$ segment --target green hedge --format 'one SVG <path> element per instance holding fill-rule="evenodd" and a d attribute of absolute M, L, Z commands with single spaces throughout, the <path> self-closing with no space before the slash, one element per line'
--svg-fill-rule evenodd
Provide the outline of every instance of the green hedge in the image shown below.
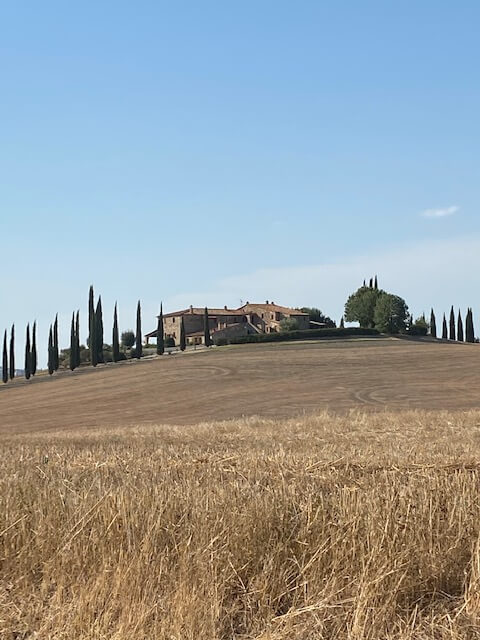
<path fill-rule="evenodd" d="M 276 342 L 296 340 L 357 336 L 375 336 L 379 335 L 379 331 L 375 329 L 354 327 L 352 328 L 327 328 L 308 330 L 299 330 L 287 332 L 259 334 L 255 334 L 229 339 L 227 344 L 263 343 L 266 342 Z"/>

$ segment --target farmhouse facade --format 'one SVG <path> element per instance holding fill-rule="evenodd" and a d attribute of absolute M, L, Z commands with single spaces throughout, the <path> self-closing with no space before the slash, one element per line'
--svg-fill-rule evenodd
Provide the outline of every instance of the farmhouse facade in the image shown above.
<path fill-rule="evenodd" d="M 210 333 L 214 343 L 219 340 L 226 340 L 255 333 L 264 333 L 279 332 L 281 325 L 281 321 L 286 318 L 295 319 L 299 329 L 310 329 L 309 315 L 298 310 L 278 305 L 273 302 L 267 301 L 263 304 L 259 303 L 247 303 L 238 309 L 220 308 L 208 308 L 208 317 Z M 163 317 L 164 334 L 166 338 L 172 338 L 176 345 L 179 345 L 181 321 L 183 317 L 187 344 L 204 344 L 204 308 L 190 306 L 186 309 L 166 314 Z M 157 331 L 155 330 L 145 336 L 147 344 L 150 338 L 157 338 Z"/>

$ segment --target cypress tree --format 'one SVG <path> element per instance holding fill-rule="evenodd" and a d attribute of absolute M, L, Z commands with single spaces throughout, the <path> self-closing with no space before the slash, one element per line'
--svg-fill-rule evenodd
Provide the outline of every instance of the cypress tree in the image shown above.
<path fill-rule="evenodd" d="M 75 329 L 75 338 L 76 336 L 75 354 L 76 358 L 75 363 L 76 367 L 79 367 L 81 363 L 80 354 L 80 331 L 79 316 L 79 312 L 78 309 L 76 314 Z"/>
<path fill-rule="evenodd" d="M 430 334 L 433 338 L 437 338 L 437 334 L 436 319 L 435 314 L 433 308 L 431 309 L 430 326 Z"/>
<path fill-rule="evenodd" d="M 7 331 L 5 330 L 4 334 L 3 347 L 2 370 L 2 378 L 4 383 L 8 383 L 8 364 L 7 341 Z"/>
<path fill-rule="evenodd" d="M 344 321 L 344 316 L 342 316 L 341 319 L 340 324 L 340 328 L 342 328 L 342 330 L 345 326 Z"/>
<path fill-rule="evenodd" d="M 164 336 L 163 313 L 163 304 L 161 303 L 160 309 L 160 313 L 158 317 L 157 330 L 157 342 L 156 351 L 158 355 L 162 355 L 164 352 Z"/>
<path fill-rule="evenodd" d="M 456 339 L 455 317 L 454 309 L 453 306 L 452 306 L 450 314 L 450 323 L 449 321 L 450 328 L 449 335 L 449 339 L 455 341 Z"/>
<path fill-rule="evenodd" d="M 24 374 L 26 379 L 29 380 L 31 375 L 31 353 L 30 330 L 30 326 L 31 325 L 27 324 L 26 334 L 25 353 Z"/>
<path fill-rule="evenodd" d="M 35 376 L 37 369 L 37 354 L 36 331 L 36 321 L 34 321 L 32 332 L 31 358 L 31 376 Z"/>
<path fill-rule="evenodd" d="M 467 312 L 466 321 L 466 342 L 472 343 L 475 341 L 473 321 L 473 311 L 470 307 Z"/>
<path fill-rule="evenodd" d="M 186 340 L 185 327 L 183 314 L 181 318 L 180 335 L 180 349 L 181 351 L 185 351 L 186 347 Z"/>
<path fill-rule="evenodd" d="M 72 316 L 71 324 L 70 343 L 70 356 L 69 361 L 70 371 L 74 371 L 76 367 L 77 356 L 76 355 L 76 345 L 75 322 L 75 314 L 73 311 Z"/>
<path fill-rule="evenodd" d="M 88 343 L 90 354 L 90 361 L 92 366 L 97 367 L 97 361 L 98 351 L 96 337 L 96 323 L 94 301 L 94 293 L 93 286 L 90 286 L 89 295 L 89 339 Z"/>
<path fill-rule="evenodd" d="M 373 287 L 373 278 L 370 278 L 369 284 L 369 288 L 372 289 Z"/>
<path fill-rule="evenodd" d="M 136 347 L 135 345 L 136 358 L 139 359 L 143 356 L 142 341 L 141 318 L 141 305 L 139 299 L 137 306 L 136 329 Z"/>
<path fill-rule="evenodd" d="M 366 287 L 366 281 L 364 278 L 363 283 L 363 287 Z"/>
<path fill-rule="evenodd" d="M 443 340 L 447 340 L 448 338 L 447 323 L 445 314 L 444 312 L 443 318 L 442 337 Z"/>
<path fill-rule="evenodd" d="M 58 313 L 56 315 L 53 327 L 53 360 L 54 370 L 57 371 L 59 367 L 59 354 L 58 331 Z"/>
<path fill-rule="evenodd" d="M 205 307 L 204 312 L 204 343 L 206 347 L 210 347 L 212 343 L 211 342 L 210 330 L 209 323 L 208 309 L 209 308 Z"/>
<path fill-rule="evenodd" d="M 53 336 L 52 325 L 50 325 L 49 333 L 48 346 L 48 371 L 50 375 L 52 375 L 54 371 L 54 353 Z"/>
<path fill-rule="evenodd" d="M 11 330 L 10 340 L 9 359 L 9 369 L 10 379 L 15 379 L 15 329 L 13 324 Z"/>
<path fill-rule="evenodd" d="M 102 307 L 101 296 L 99 296 L 96 309 L 95 316 L 95 340 L 97 348 L 97 363 L 104 363 L 103 346 L 104 340 L 103 314 Z"/>
<path fill-rule="evenodd" d="M 375 290 L 378 290 L 378 280 L 377 275 L 375 275 L 374 286 Z"/>
<path fill-rule="evenodd" d="M 112 356 L 113 362 L 117 362 L 120 358 L 119 335 L 118 326 L 117 307 L 117 303 L 115 303 L 114 312 L 113 324 L 112 337 Z"/>
<path fill-rule="evenodd" d="M 460 310 L 458 311 L 457 332 L 457 340 L 461 342 L 465 341 L 464 340 L 464 335 L 463 322 Z"/>

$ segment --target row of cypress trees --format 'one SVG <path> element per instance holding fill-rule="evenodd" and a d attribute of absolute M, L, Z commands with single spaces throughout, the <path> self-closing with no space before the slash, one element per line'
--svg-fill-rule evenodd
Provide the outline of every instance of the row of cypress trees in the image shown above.
<path fill-rule="evenodd" d="M 2 359 L 2 379 L 4 383 L 15 378 L 16 373 L 15 360 L 15 325 L 12 324 L 9 342 L 7 338 L 7 329 L 4 333 Z M 32 327 L 32 331 L 30 331 L 30 323 L 27 324 L 26 333 L 25 351 L 24 372 L 26 379 L 30 379 L 30 377 L 35 375 L 37 371 L 37 326 L 35 321 Z"/>
<path fill-rule="evenodd" d="M 475 334 L 472 308 L 468 308 L 465 320 L 465 328 L 460 309 L 456 318 L 454 308 L 452 305 L 448 324 L 446 314 L 443 314 L 442 329 L 441 339 L 472 343 L 475 342 Z M 432 308 L 430 322 L 430 332 L 431 336 L 437 338 L 437 328 L 434 310 Z"/>
<path fill-rule="evenodd" d="M 95 305 L 94 287 L 90 286 L 88 303 L 89 325 L 88 345 L 91 365 L 95 367 L 100 363 L 104 363 L 104 331 L 102 301 L 100 295 Z M 26 329 L 25 354 L 24 372 L 27 380 L 37 372 L 37 325 L 35 320 L 30 333 L 30 323 Z M 2 366 L 3 382 L 7 382 L 15 377 L 15 328 L 12 324 L 10 339 L 8 343 L 6 329 L 4 334 Z M 81 364 L 80 351 L 80 313 L 79 310 L 72 312 L 70 335 L 69 369 L 73 371 Z M 48 347 L 48 371 L 50 375 L 59 369 L 60 360 L 59 356 L 58 325 L 58 313 L 49 328 Z M 117 363 L 122 357 L 120 346 L 117 303 L 115 303 L 113 318 L 112 341 L 112 360 Z M 142 335 L 141 304 L 138 300 L 136 316 L 135 348 L 134 355 L 139 360 L 143 356 Z M 163 304 L 158 317 L 156 353 L 161 356 L 165 350 L 163 322 Z M 207 307 L 204 308 L 204 342 L 207 347 L 212 345 Z M 186 335 L 184 319 L 182 316 L 180 331 L 180 348 L 183 352 L 186 348 Z"/>

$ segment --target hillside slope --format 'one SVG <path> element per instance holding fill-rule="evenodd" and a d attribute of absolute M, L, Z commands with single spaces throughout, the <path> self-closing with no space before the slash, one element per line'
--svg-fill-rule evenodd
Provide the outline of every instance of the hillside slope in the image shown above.
<path fill-rule="evenodd" d="M 28 383 L 19 381 L 0 387 L 0 432 L 22 432 L 50 429 L 76 429 L 99 426 L 122 426 L 159 423 L 192 424 L 205 420 L 221 420 L 257 414 L 272 417 L 290 416 L 326 408 L 336 411 L 344 411 L 356 407 L 379 409 L 387 408 L 468 409 L 480 406 L 480 348 L 476 345 L 450 343 L 416 343 L 399 340 L 366 340 L 351 342 L 342 341 L 294 344 L 250 345 L 162 357 L 154 360 L 126 363 L 70 372 Z"/>

